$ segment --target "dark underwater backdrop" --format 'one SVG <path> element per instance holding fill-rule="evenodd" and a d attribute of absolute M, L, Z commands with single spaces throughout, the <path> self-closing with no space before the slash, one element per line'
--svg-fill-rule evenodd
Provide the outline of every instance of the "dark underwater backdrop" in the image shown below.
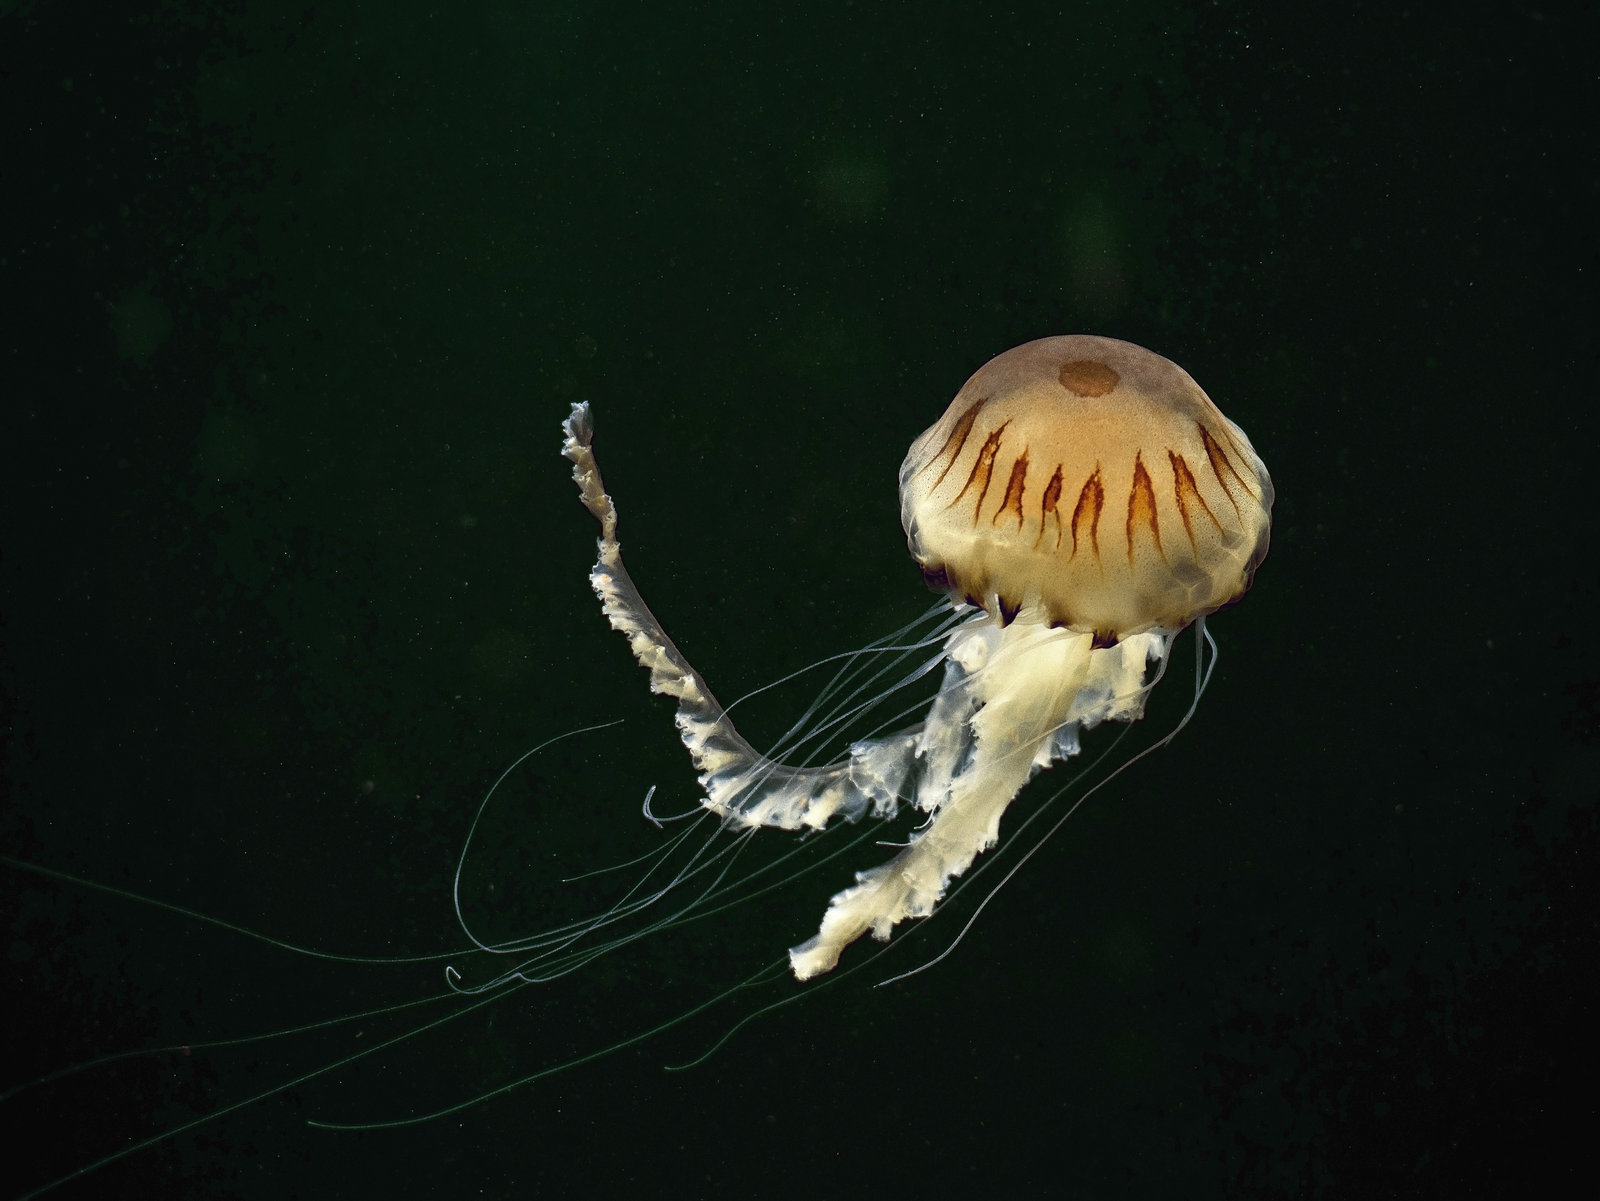
<path fill-rule="evenodd" d="M 560 419 L 587 398 L 633 573 L 669 631 L 724 699 L 896 629 L 930 602 L 899 533 L 894 477 L 905 448 L 991 354 L 1046 333 L 1105 332 L 1181 362 L 1254 440 L 1278 488 L 1272 551 L 1245 601 L 1212 619 L 1221 666 L 1182 737 L 1096 793 L 996 898 L 950 958 L 903 983 L 870 985 L 938 954 L 975 909 L 983 883 L 891 955 L 747 1026 L 700 1067 L 669 1074 L 762 1004 L 803 991 L 780 981 L 730 998 L 657 1038 L 420 1126 L 346 1133 L 307 1126 L 422 1115 L 634 1035 L 736 983 L 813 931 L 828 895 L 887 854 L 868 842 L 783 892 L 636 946 L 186 1131 L 62 1186 L 62 1197 L 857 1196 L 976 1191 L 1078 1197 L 1489 1197 L 1580 1182 L 1577 1144 L 1596 1118 L 1585 1032 L 1593 1027 L 1597 734 L 1595 169 L 1592 13 L 1583 6 L 1228 5 L 389 4 L 5 4 L 0 19 L 3 542 L 6 856 L 337 955 L 400 956 L 460 949 L 450 883 L 471 816 L 490 783 L 525 750 L 577 726 L 621 721 L 535 754 L 495 798 L 467 878 L 468 908 L 501 937 L 602 902 L 616 876 L 562 886 L 563 876 L 643 853 L 660 837 L 638 811 L 648 786 L 665 813 L 693 806 L 696 784 L 669 720 L 586 586 L 595 533 L 558 454 Z M 240 1046 L 204 1046 L 443 992 L 443 962 L 374 967 L 305 958 L 190 917 L 7 863 L 3 1088 L 122 1050 L 177 1046 L 11 1092 L 0 1193 L 19 1196 L 125 1146 L 251 1098 L 450 1011 L 439 1005 Z M 1189 637 L 1129 748 L 1146 745 L 1180 718 L 1192 684 Z M 767 739 L 808 699 L 800 685 L 752 716 Z M 1073 776 L 1060 766 L 1023 793 L 1010 830 Z M 469 984 L 493 970 L 458 956 Z"/>

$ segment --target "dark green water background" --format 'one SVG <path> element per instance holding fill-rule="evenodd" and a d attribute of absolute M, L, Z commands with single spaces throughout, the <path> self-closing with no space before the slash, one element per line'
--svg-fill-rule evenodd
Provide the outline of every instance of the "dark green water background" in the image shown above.
<path fill-rule="evenodd" d="M 722 915 L 701 935 L 653 941 L 176 1137 L 61 1188 L 58 1197 L 1066 1196 L 1071 1197 L 1503 1197 L 1540 1178 L 1573 1187 L 1577 1134 L 1596 1119 L 1581 1033 L 1593 1024 L 1597 743 L 1596 404 L 1592 13 L 1550 8 L 1131 4 L 1124 6 L 389 4 L 0 5 L 0 253 L 6 854 L 337 954 L 390 956 L 459 948 L 449 882 L 470 815 L 493 777 L 528 747 L 580 724 L 624 721 L 536 756 L 494 809 L 470 900 L 495 930 L 523 933 L 550 919 L 562 874 L 645 850 L 644 789 L 674 812 L 696 797 L 668 718 L 587 590 L 594 535 L 556 451 L 568 404 L 590 399 L 634 574 L 676 640 L 725 698 L 895 628 L 929 603 L 899 534 L 894 475 L 907 445 L 989 355 L 1045 333 L 1106 332 L 1180 361 L 1254 439 L 1278 486 L 1272 551 L 1246 603 L 1213 619 L 1222 663 L 1182 739 L 1099 793 L 994 901 L 954 956 L 913 980 L 876 990 L 870 968 L 750 1027 L 694 1072 L 665 1073 L 786 984 L 726 1004 L 657 1040 L 418 1128 L 333 1134 L 305 1121 L 383 1121 L 448 1105 L 643 1029 L 728 985 L 813 931 L 827 895 L 886 854 L 868 845 L 785 895 Z M 10 1095 L 0 1193 L 11 1196 L 406 1029 L 406 1015 L 236 1048 L 198 1046 L 440 991 L 442 964 L 369 968 L 308 959 L 117 897 L 4 867 L 4 1087 L 111 1051 L 187 1044 Z M 1172 725 L 1187 693 L 1188 639 L 1139 739 Z M 972 910 L 973 893 L 893 967 L 932 955 Z M 1066 777 L 1058 768 L 1018 801 L 1018 821 Z M 803 691 L 754 719 L 774 734 Z"/>

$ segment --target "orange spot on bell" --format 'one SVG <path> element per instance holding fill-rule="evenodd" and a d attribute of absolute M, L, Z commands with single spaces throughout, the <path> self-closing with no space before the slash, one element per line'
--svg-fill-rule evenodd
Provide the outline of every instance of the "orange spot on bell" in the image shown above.
<path fill-rule="evenodd" d="M 1105 363 L 1094 360 L 1073 360 L 1063 364 L 1060 369 L 1059 378 L 1062 385 L 1080 397 L 1095 398 L 1105 395 L 1115 389 L 1120 379 L 1119 374 Z"/>

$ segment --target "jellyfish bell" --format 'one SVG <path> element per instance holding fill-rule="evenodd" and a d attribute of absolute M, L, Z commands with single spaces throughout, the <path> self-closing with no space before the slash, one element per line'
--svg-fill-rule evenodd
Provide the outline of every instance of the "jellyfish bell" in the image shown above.
<path fill-rule="evenodd" d="M 931 914 L 951 882 L 998 840 L 1001 815 L 1035 772 L 1079 752 L 1079 733 L 1107 720 L 1134 722 L 1144 712 L 1147 672 L 1162 665 L 1178 632 L 1244 595 L 1267 551 L 1273 493 L 1269 475 L 1247 438 L 1180 367 L 1142 347 L 1103 337 L 1070 336 L 1039 339 L 999 355 L 970 377 L 941 419 L 914 442 L 900 471 L 901 510 L 909 548 L 928 582 L 970 614 L 943 639 L 943 683 L 924 720 L 895 734 L 858 740 L 836 763 L 793 766 L 755 751 L 650 611 L 622 562 L 615 506 L 600 480 L 588 404 L 574 405 L 564 446 L 584 503 L 602 526 L 592 581 L 605 613 L 650 675 L 652 689 L 676 699 L 679 732 L 699 772 L 704 806 L 733 828 L 819 829 L 835 819 L 888 818 L 907 800 L 927 817 L 899 853 L 832 897 L 816 935 L 790 950 L 790 968 L 801 981 L 832 970 L 845 947 L 867 932 L 884 941 L 901 921 Z"/>
<path fill-rule="evenodd" d="M 1026 608 L 1053 627 L 1093 633 L 1105 644 L 1155 628 L 1177 630 L 1243 596 L 1267 550 L 1273 493 L 1269 476 L 1244 432 L 1227 419 L 1188 374 L 1169 360 L 1129 343 L 1103 337 L 1067 336 L 1036 340 L 1005 352 L 981 367 L 959 391 L 942 418 L 914 442 L 899 472 L 902 519 L 911 553 L 930 581 L 1007 622 Z"/>

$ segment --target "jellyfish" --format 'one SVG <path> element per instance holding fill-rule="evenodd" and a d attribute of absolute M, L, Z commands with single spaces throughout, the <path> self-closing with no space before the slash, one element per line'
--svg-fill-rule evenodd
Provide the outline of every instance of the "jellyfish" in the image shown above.
<path fill-rule="evenodd" d="M 593 448 L 593 420 L 587 402 L 572 406 L 563 444 L 584 504 L 600 523 L 599 556 L 590 578 L 606 616 L 650 674 L 650 687 L 677 702 L 676 724 L 698 774 L 703 805 L 732 829 L 820 830 L 830 822 L 890 817 L 907 802 L 924 818 L 900 851 L 832 897 L 816 934 L 788 951 L 791 971 L 801 982 L 833 970 L 845 948 L 865 934 L 886 942 L 897 924 L 931 914 L 953 881 L 998 840 L 1003 813 L 1035 773 L 1079 753 L 1081 733 L 1107 721 L 1134 722 L 1180 631 L 1243 597 L 1268 549 L 1273 486 L 1248 437 L 1178 364 L 1129 342 L 1076 334 L 1038 339 L 999 354 L 972 374 L 940 419 L 914 441 L 898 473 L 901 517 L 910 553 L 930 587 L 945 593 L 962 618 L 943 639 L 943 679 L 924 720 L 907 729 L 854 742 L 837 762 L 791 766 L 754 750 L 647 606 L 622 561 L 615 505 L 604 488 Z"/>

